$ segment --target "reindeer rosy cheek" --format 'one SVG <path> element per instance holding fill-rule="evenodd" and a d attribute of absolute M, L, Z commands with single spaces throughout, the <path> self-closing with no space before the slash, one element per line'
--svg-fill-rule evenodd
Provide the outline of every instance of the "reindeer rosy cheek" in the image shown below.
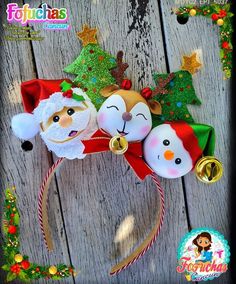
<path fill-rule="evenodd" d="M 105 112 L 100 112 L 98 115 L 97 120 L 99 125 L 101 125 L 105 123 L 107 119 L 107 116 Z"/>
<path fill-rule="evenodd" d="M 145 136 L 149 133 L 151 129 L 150 125 L 145 125 L 147 126 L 143 126 L 140 131 L 140 134 L 145 137 L 147 137 Z"/>

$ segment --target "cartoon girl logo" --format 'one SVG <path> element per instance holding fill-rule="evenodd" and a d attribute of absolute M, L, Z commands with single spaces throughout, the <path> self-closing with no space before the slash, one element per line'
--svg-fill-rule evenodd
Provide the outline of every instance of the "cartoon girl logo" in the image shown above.
<path fill-rule="evenodd" d="M 227 242 L 221 234 L 217 231 L 213 229 L 209 228 L 196 228 L 191 231 L 184 236 L 179 245 L 177 254 L 178 260 L 176 271 L 179 273 L 183 273 L 188 281 L 192 281 L 196 282 L 201 281 L 211 280 L 218 277 L 223 273 L 227 272 L 230 255 L 230 250 Z"/>
<path fill-rule="evenodd" d="M 211 250 L 210 252 L 212 241 L 211 235 L 207 232 L 204 232 L 200 234 L 193 240 L 193 244 L 197 246 L 197 247 L 195 250 L 195 254 L 196 258 L 201 258 L 196 260 L 196 263 L 203 262 L 203 263 L 210 262 L 211 264 L 212 260 L 212 257 L 213 253 Z"/>

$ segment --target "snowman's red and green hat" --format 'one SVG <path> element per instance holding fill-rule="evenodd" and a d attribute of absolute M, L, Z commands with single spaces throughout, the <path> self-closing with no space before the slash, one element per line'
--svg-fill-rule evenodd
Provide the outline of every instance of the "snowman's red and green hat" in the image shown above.
<path fill-rule="evenodd" d="M 38 79 L 34 79 L 21 83 L 21 89 L 22 101 L 25 112 L 14 116 L 11 123 L 12 129 L 14 133 L 18 138 L 26 140 L 34 137 L 40 130 L 40 123 L 47 121 L 49 117 L 63 109 L 63 107 L 72 107 L 81 106 L 84 101 L 90 101 L 86 94 L 81 89 L 77 88 L 73 88 L 72 82 L 68 79 L 50 80 Z"/>
<path fill-rule="evenodd" d="M 189 124 L 183 121 L 174 121 L 165 123 L 169 124 L 183 143 L 184 148 L 187 150 L 191 157 L 194 169 L 194 167 L 199 159 L 203 156 L 213 156 L 215 147 L 215 133 L 214 128 L 208 125 L 202 124 Z"/>

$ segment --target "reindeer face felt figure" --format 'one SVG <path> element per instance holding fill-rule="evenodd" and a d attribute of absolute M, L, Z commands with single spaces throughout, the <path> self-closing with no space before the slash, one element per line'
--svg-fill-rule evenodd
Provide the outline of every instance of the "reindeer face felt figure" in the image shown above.
<path fill-rule="evenodd" d="M 147 135 L 151 129 L 152 125 L 152 120 L 151 116 L 150 107 L 147 102 L 139 93 L 132 90 L 122 90 L 112 86 L 112 88 L 103 90 L 102 95 L 108 97 L 101 107 L 98 113 L 97 119 L 99 128 L 103 129 L 107 132 L 112 136 L 118 135 L 125 136 L 127 141 L 134 141 L 143 140 Z M 157 112 L 159 105 L 156 105 Z"/>
<path fill-rule="evenodd" d="M 151 129 L 152 123 L 151 113 L 156 114 L 161 114 L 161 106 L 156 100 L 150 100 L 150 96 L 148 97 L 141 93 L 131 90 L 131 81 L 123 79 L 123 74 L 129 64 L 125 63 L 122 63 L 123 52 L 119 51 L 117 55 L 117 67 L 111 71 L 113 77 L 115 78 L 118 85 L 110 85 L 101 90 L 101 95 L 107 98 L 99 110 L 97 119 L 99 128 L 100 128 L 107 132 L 112 136 L 119 135 L 124 136 L 128 142 L 143 140 L 147 135 Z"/>
<path fill-rule="evenodd" d="M 24 139 L 30 139 L 39 131 L 42 138 L 49 150 L 53 151 L 58 157 L 65 157 L 69 159 L 79 158 L 80 159 L 86 157 L 83 153 L 84 147 L 81 141 L 82 138 L 89 138 L 93 132 L 97 129 L 96 122 L 96 112 L 95 108 L 86 94 L 80 88 L 71 88 L 71 84 L 63 82 L 69 89 L 64 92 L 60 90 L 60 84 L 63 80 L 54 80 L 50 81 L 46 80 L 33 80 L 22 84 L 22 89 L 23 101 L 25 106 L 32 102 L 32 96 L 36 102 L 38 100 L 37 105 L 24 108 L 30 113 L 25 113 L 17 115 L 12 119 L 12 128 L 17 137 Z M 29 127 L 25 127 L 27 124 Z M 34 131 L 29 131 L 29 129 Z"/>
<path fill-rule="evenodd" d="M 165 123 L 154 128 L 147 137 L 144 142 L 144 158 L 148 164 L 159 176 L 167 178 L 177 178 L 186 174 L 192 170 L 197 162 L 203 154 L 213 156 L 215 141 L 214 130 L 211 126 L 199 124 L 188 124 L 182 121 L 178 121 L 174 122 Z"/>

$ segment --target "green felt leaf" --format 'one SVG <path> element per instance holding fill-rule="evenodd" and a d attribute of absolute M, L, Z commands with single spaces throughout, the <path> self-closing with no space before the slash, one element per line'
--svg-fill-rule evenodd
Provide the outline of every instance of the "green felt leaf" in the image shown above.
<path fill-rule="evenodd" d="M 1 270 L 8 271 L 10 270 L 10 265 L 5 264 L 5 266 L 4 264 L 1 268 L 3 269 Z"/>
<path fill-rule="evenodd" d="M 188 71 L 184 71 L 180 71 L 174 72 L 175 76 L 171 82 L 167 84 L 166 89 L 168 90 L 168 94 L 155 96 L 154 99 L 161 103 L 162 109 L 162 115 L 157 116 L 153 115 L 153 127 L 167 120 L 169 121 L 178 120 L 183 120 L 189 123 L 195 122 L 193 118 L 188 110 L 187 106 L 188 104 L 199 105 L 201 104 L 200 100 L 197 98 L 192 82 L 192 76 Z M 155 83 L 159 78 L 166 79 L 169 74 L 161 74 L 156 73 L 153 76 Z"/>
<path fill-rule="evenodd" d="M 220 9 L 223 9 L 227 11 L 228 12 L 230 10 L 231 6 L 231 4 L 227 4 L 225 5 Z"/>
<path fill-rule="evenodd" d="M 72 86 L 73 85 L 65 81 L 63 81 L 60 85 L 62 92 L 66 92 L 66 91 L 71 89 Z"/>
<path fill-rule="evenodd" d="M 116 67 L 116 60 L 113 56 L 106 52 L 97 44 L 89 44 L 83 48 L 80 54 L 71 64 L 64 68 L 64 72 L 72 74 L 77 75 L 73 82 L 76 85 L 85 90 L 87 94 L 98 110 L 104 100 L 104 98 L 100 94 L 100 90 L 105 87 L 111 84 L 116 83 L 110 72 L 111 69 Z"/>
<path fill-rule="evenodd" d="M 12 280 L 16 279 L 17 275 L 15 273 L 9 272 L 8 271 L 7 278 L 7 282 L 14 281 Z"/>
<path fill-rule="evenodd" d="M 29 282 L 29 277 L 25 272 L 21 270 L 19 274 L 18 273 L 18 277 L 22 280 L 26 282 Z"/>
<path fill-rule="evenodd" d="M 224 56 L 224 50 L 222 48 L 220 51 L 220 58 L 222 59 Z"/>
<path fill-rule="evenodd" d="M 10 262 L 14 262 L 15 253 L 16 254 L 18 253 L 13 249 L 8 256 L 8 261 Z"/>
<path fill-rule="evenodd" d="M 14 216 L 14 221 L 15 225 L 19 225 L 20 218 L 18 213 L 17 212 Z"/>
<path fill-rule="evenodd" d="M 222 8 L 223 7 L 218 4 L 212 4 L 212 6 L 216 13 L 219 13 Z"/>
<path fill-rule="evenodd" d="M 83 96 L 73 93 L 72 96 L 72 98 L 76 100 L 77 101 L 85 101 L 85 98 Z"/>
<path fill-rule="evenodd" d="M 6 225 L 2 224 L 2 228 L 4 235 L 8 234 L 8 229 Z"/>
<path fill-rule="evenodd" d="M 55 275 L 54 274 L 51 278 L 54 280 L 61 280 L 62 278 L 62 277 Z"/>

